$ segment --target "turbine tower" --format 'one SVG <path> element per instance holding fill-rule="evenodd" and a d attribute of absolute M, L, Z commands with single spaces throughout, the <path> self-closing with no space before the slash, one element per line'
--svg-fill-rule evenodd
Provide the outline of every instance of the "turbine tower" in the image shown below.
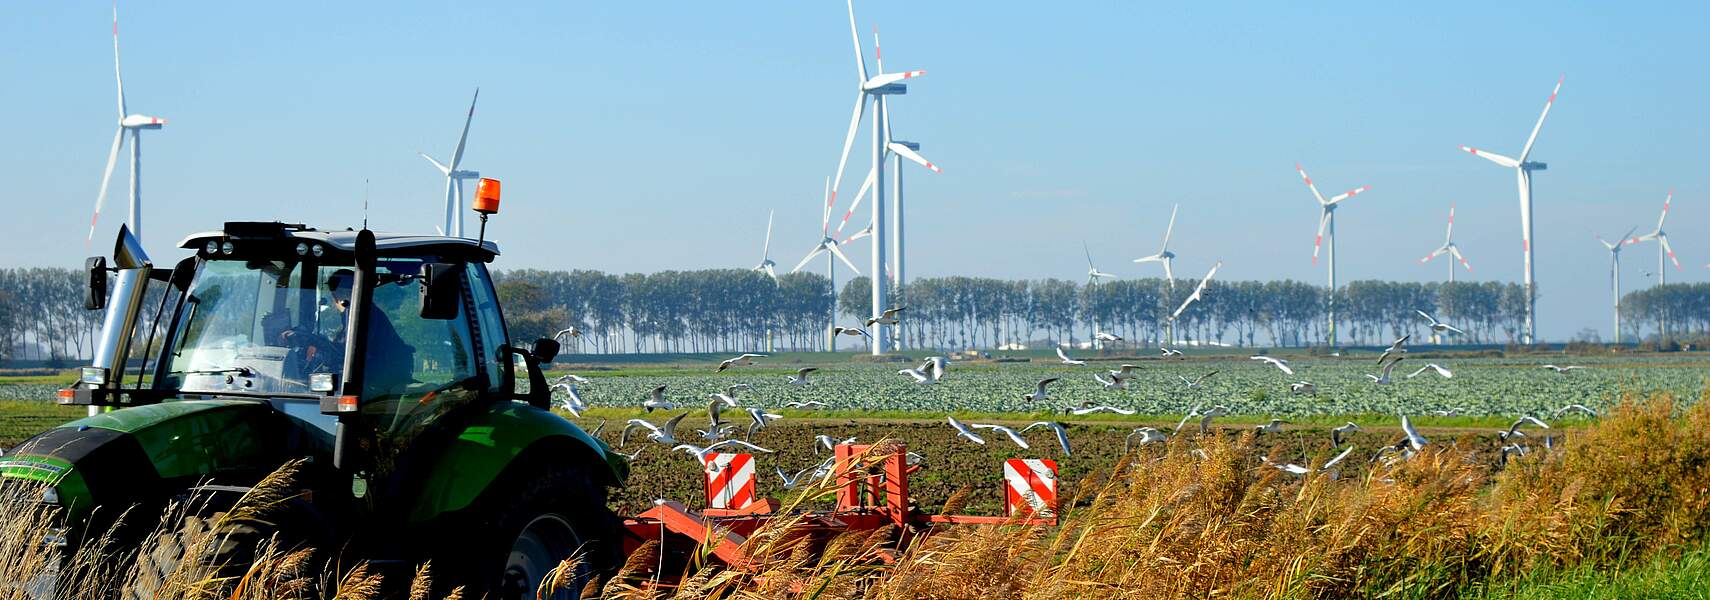
<path fill-rule="evenodd" d="M 1369 185 L 1356 188 L 1326 200 L 1318 191 L 1312 181 L 1299 164 L 1296 164 L 1297 171 L 1316 198 L 1321 208 L 1321 216 L 1314 248 L 1313 263 L 1316 264 L 1320 249 L 1328 236 L 1327 262 L 1328 278 L 1328 344 L 1330 348 L 1335 349 L 1338 344 L 1335 307 L 1336 278 L 1335 255 L 1336 251 L 1334 214 L 1341 202 L 1371 189 Z"/>
<path fill-rule="evenodd" d="M 1657 272 L 1657 284 L 1658 290 L 1666 284 L 1666 267 L 1669 260 L 1673 262 L 1678 271 L 1682 268 L 1669 243 L 1667 235 L 1663 228 L 1668 213 L 1671 206 L 1673 190 L 1670 190 L 1665 198 L 1664 206 L 1656 228 L 1654 231 L 1635 238 L 1630 238 L 1626 243 L 1635 244 L 1647 241 L 1657 241 L 1659 245 L 1659 266 Z M 1668 330 L 1666 315 L 1664 310 L 1659 317 L 1659 339 L 1666 339 Z"/>
<path fill-rule="evenodd" d="M 1419 260 L 1420 264 L 1425 264 L 1437 257 L 1447 253 L 1455 260 L 1448 262 L 1448 281 L 1452 284 L 1455 280 L 1455 261 L 1459 262 L 1468 272 L 1472 271 L 1470 265 L 1458 249 L 1452 238 L 1454 219 L 1454 206 L 1452 203 L 1449 213 L 1447 230 L 1444 244 Z"/>
<path fill-rule="evenodd" d="M 881 101 L 883 96 L 906 94 L 906 85 L 899 82 L 909 78 L 924 75 L 925 71 L 905 71 L 868 77 L 853 10 L 853 0 L 847 0 L 847 4 L 858 77 L 857 97 L 849 128 L 847 132 L 828 204 L 833 204 L 868 100 L 874 100 L 876 114 L 872 134 L 872 181 L 874 198 L 871 222 L 874 228 L 872 255 L 871 309 L 873 317 L 878 318 L 887 307 L 887 282 L 883 274 L 886 262 L 886 243 L 889 232 L 885 229 L 884 182 L 884 162 L 886 150 L 885 107 Z M 871 351 L 873 355 L 883 355 L 889 348 L 889 339 L 882 324 L 875 324 L 870 332 L 873 341 Z"/>
<path fill-rule="evenodd" d="M 841 260 L 859 276 L 859 270 L 839 248 L 839 242 L 830 234 L 829 221 L 831 208 L 830 199 L 832 194 L 830 179 L 826 179 L 824 195 L 828 202 L 822 212 L 822 238 L 790 272 L 794 273 L 801 270 L 810 260 L 822 254 L 826 255 L 827 275 L 830 282 L 832 300 L 827 323 L 828 351 L 836 352 L 836 334 L 832 332 L 836 322 L 836 302 L 837 290 L 835 276 L 835 260 Z"/>
<path fill-rule="evenodd" d="M 1631 241 L 1632 233 L 1636 230 L 1636 226 L 1612 243 L 1597 236 L 1598 241 L 1611 253 L 1611 275 L 1613 300 L 1614 342 L 1619 346 L 1622 342 L 1621 317 L 1620 311 L 1621 297 L 1619 258 L 1623 246 L 1635 242 Z"/>
<path fill-rule="evenodd" d="M 904 209 L 903 160 L 907 159 L 935 173 L 941 173 L 942 169 L 919 154 L 920 145 L 916 142 L 895 140 L 892 135 L 888 102 L 882 95 L 879 100 L 882 109 L 885 143 L 886 149 L 894 159 L 892 200 L 891 265 L 889 270 L 890 284 L 897 290 L 899 295 L 906 278 L 904 251 Z M 874 33 L 876 68 L 878 77 L 884 75 L 879 33 L 875 26 Z M 896 337 L 900 346 L 901 335 Z M 892 302 L 902 301 L 899 297 Z"/>
<path fill-rule="evenodd" d="M 113 7 L 113 38 L 118 104 L 118 126 L 101 181 L 87 241 L 91 243 L 107 193 L 108 186 L 127 132 L 131 137 L 128 225 L 131 233 L 140 240 L 142 236 L 140 182 L 141 160 L 141 131 L 160 129 L 167 121 L 161 118 L 139 114 L 132 114 L 128 111 L 120 66 L 119 38 L 116 2 Z"/>
<path fill-rule="evenodd" d="M 1559 78 L 1520 154 L 1518 159 L 1467 146 L 1461 146 L 1462 150 L 1487 159 L 1501 166 L 1515 169 L 1516 173 L 1521 216 L 1523 251 L 1523 275 L 1526 298 L 1526 308 L 1524 328 L 1525 343 L 1532 344 L 1536 342 L 1534 260 L 1532 205 L 1532 171 L 1547 170 L 1547 164 L 1528 160 L 1539 132 L 1558 94 L 1565 76 Z"/>
<path fill-rule="evenodd" d="M 480 175 L 478 171 L 460 170 L 461 161 L 464 153 L 469 130 L 479 93 L 477 87 L 466 117 L 466 121 L 448 164 L 439 162 L 427 154 L 418 152 L 424 158 L 434 165 L 446 178 L 446 195 L 443 224 L 439 229 L 441 234 L 453 237 L 463 237 L 463 184 L 464 180 L 479 179 Z"/>

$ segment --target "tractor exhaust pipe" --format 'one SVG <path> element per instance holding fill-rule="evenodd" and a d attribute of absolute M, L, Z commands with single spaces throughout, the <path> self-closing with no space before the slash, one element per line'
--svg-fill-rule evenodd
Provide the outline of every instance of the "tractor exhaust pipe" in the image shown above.
<path fill-rule="evenodd" d="M 152 264 L 135 235 L 123 224 L 118 234 L 113 254 L 115 265 L 118 269 L 117 281 L 105 314 L 92 365 L 104 369 L 106 379 L 97 387 L 116 388 L 123 382 L 131 335 L 134 329 L 143 303 Z M 101 411 L 99 407 L 90 405 L 88 414 L 92 416 Z"/>

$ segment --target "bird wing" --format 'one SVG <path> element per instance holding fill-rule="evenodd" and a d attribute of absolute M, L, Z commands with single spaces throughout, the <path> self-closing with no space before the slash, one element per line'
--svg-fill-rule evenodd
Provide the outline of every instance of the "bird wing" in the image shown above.
<path fill-rule="evenodd" d="M 1066 363 L 1073 360 L 1065 353 L 1061 347 L 1055 348 L 1056 353 L 1061 360 Z"/>
<path fill-rule="evenodd" d="M 1431 325 L 1436 325 L 1440 323 L 1430 315 L 1420 310 L 1416 309 L 1416 313 L 1429 321 Z"/>
<path fill-rule="evenodd" d="M 675 416 L 668 420 L 660 431 L 667 437 L 675 439 L 675 429 L 682 420 L 690 414 L 688 411 Z"/>
<path fill-rule="evenodd" d="M 1065 456 L 1073 455 L 1071 448 L 1065 429 L 1059 425 L 1054 425 L 1052 428 Z"/>
<path fill-rule="evenodd" d="M 1328 470 L 1338 464 L 1353 452 L 1356 447 L 1351 445 L 1335 457 L 1328 461 L 1320 467 L 1320 471 Z"/>

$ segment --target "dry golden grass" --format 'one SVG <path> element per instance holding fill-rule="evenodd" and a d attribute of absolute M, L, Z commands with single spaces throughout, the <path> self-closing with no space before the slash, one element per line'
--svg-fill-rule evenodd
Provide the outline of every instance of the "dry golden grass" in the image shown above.
<path fill-rule="evenodd" d="M 1356 452 L 1335 477 L 1322 473 L 1297 478 L 1263 464 L 1251 438 L 1186 437 L 1140 449 L 1077 486 L 1058 527 L 954 526 L 926 532 L 886 528 L 827 534 L 799 516 L 781 518 L 748 538 L 749 569 L 728 569 L 712 558 L 710 546 L 699 547 L 684 573 L 654 573 L 662 548 L 650 540 L 616 572 L 581 587 L 583 598 L 1029 598 L 1160 597 L 1315 598 L 1367 597 L 1448 598 L 1543 569 L 1616 569 L 1704 544 L 1710 531 L 1710 394 L 1709 389 L 1688 408 L 1669 397 L 1629 398 L 1599 422 L 1569 435 L 1550 452 L 1536 451 L 1497 470 L 1451 440 L 1441 440 L 1410 460 L 1366 466 Z M 278 598 L 306 596 L 365 599 L 381 593 L 381 578 L 362 564 L 329 573 L 301 573 L 310 555 L 265 550 L 236 582 L 177 581 L 158 597 Z M 0 569 L 11 580 L 29 580 L 52 560 L 39 543 L 52 514 L 27 501 L 0 504 Z M 107 555 L 115 546 L 98 540 L 69 558 L 62 572 L 62 597 L 108 596 L 132 582 L 131 560 Z M 832 491 L 831 481 L 820 480 L 786 505 L 785 512 Z M 424 564 L 408 587 L 411 600 L 427 598 L 432 576 Z M 565 562 L 542 594 L 570 586 L 576 559 Z M 283 497 L 258 493 L 254 501 L 264 506 Z M 23 597 L 18 588 L 3 588 L 0 597 Z"/>

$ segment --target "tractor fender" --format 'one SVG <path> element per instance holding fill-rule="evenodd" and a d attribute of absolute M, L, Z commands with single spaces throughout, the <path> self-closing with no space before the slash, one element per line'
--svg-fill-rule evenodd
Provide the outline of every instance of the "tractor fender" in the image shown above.
<path fill-rule="evenodd" d="M 501 401 L 472 417 L 453 438 L 426 473 L 407 517 L 411 523 L 420 523 L 451 512 L 467 508 L 489 488 L 520 457 L 542 455 L 561 461 L 581 461 L 598 463 L 590 467 L 600 484 L 620 487 L 628 477 L 628 461 L 610 450 L 606 444 L 560 416 L 519 402 Z"/>

